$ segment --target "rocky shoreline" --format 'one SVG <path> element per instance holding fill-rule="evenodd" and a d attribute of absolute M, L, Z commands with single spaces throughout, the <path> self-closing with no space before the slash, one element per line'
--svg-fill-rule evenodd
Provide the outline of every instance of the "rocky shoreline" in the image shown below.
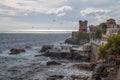
<path fill-rule="evenodd" d="M 56 60 L 52 61 L 54 60 L 43 62 L 45 63 L 41 63 L 40 58 L 36 58 L 38 59 L 32 61 L 32 62 L 24 64 L 12 66 L 8 68 L 8 69 L 1 73 L 6 75 L 2 75 L 6 77 L 1 77 L 0 80 L 89 80 L 91 75 L 91 71 L 87 71 L 81 68 L 81 69 L 76 68 L 75 65 L 76 64 L 80 64 L 78 63 L 71 63 L 71 61 L 64 61 Z"/>
<path fill-rule="evenodd" d="M 54 54 L 44 53 L 44 55 L 42 51 L 42 53 L 36 52 L 38 54 L 34 55 L 34 59 L 27 61 L 29 60 L 25 59 L 26 62 L 22 63 L 23 62 L 18 60 L 20 59 L 15 58 L 18 56 L 23 55 L 28 55 L 28 53 L 26 54 L 27 50 L 28 49 L 15 48 L 8 50 L 8 53 L 10 57 L 1 57 L 6 59 L 1 59 L 0 64 L 1 67 L 0 68 L 4 70 L 1 70 L 0 73 L 0 80 L 90 80 L 90 79 L 92 72 L 91 70 L 86 70 L 89 68 L 87 67 L 85 68 L 84 66 L 88 66 L 89 64 L 87 60 L 87 58 L 83 58 L 83 60 L 82 61 L 82 56 L 78 55 L 68 54 L 61 54 L 61 56 L 59 56 Z M 18 64 L 12 65 L 13 62 L 12 61 L 18 61 Z M 1 62 L 6 62 L 6 65 L 2 65 L 4 64 Z M 79 57 L 77 58 L 73 58 L 77 56 Z M 12 60 L 10 63 L 8 62 L 11 60 L 12 58 Z M 85 61 L 87 62 L 84 62 Z"/>
<path fill-rule="evenodd" d="M 81 62 L 82 61 L 89 62 L 89 58 L 84 56 L 80 56 L 82 55 L 75 53 L 77 54 L 73 53 L 56 53 L 58 54 L 54 53 L 48 53 L 48 52 L 44 54 L 41 55 L 44 56 L 49 57 L 57 59 L 62 59 L 75 60 L 79 60 Z"/>
<path fill-rule="evenodd" d="M 29 63 L 27 60 L 27 63 L 22 63 L 17 65 L 5 66 L 1 64 L 5 62 L 1 60 L 5 60 L 9 61 L 9 57 L 4 57 L 4 59 L 1 59 L 0 62 L 1 69 L 3 68 L 4 71 L 1 70 L 0 73 L 1 73 L 0 78 L 0 80 L 99 80 L 104 79 L 106 80 L 110 78 L 108 76 L 112 74 L 112 71 L 115 71 L 119 66 L 119 62 L 114 61 L 118 58 L 109 57 L 111 58 L 107 59 L 109 61 L 103 61 L 95 63 L 91 63 L 89 57 L 83 56 L 82 57 L 81 53 L 77 53 L 73 51 L 70 53 L 63 53 L 65 52 L 60 53 L 50 52 L 47 50 L 52 49 L 53 46 L 51 46 L 49 45 L 48 47 L 44 46 L 40 49 L 42 50 L 38 50 L 36 55 L 34 55 L 34 59 L 29 61 Z M 22 55 L 26 54 L 27 50 L 27 49 L 18 48 L 14 48 L 9 50 L 9 55 L 12 56 Z M 13 59 L 11 60 L 17 60 L 17 58 Z M 116 74 L 117 76 L 117 71 Z"/>

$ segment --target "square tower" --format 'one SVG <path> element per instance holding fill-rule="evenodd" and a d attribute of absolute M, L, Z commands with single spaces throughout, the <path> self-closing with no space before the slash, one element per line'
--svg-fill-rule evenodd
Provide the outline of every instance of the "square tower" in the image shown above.
<path fill-rule="evenodd" d="M 80 20 L 79 23 L 79 32 L 87 32 L 87 27 L 88 21 L 87 20 L 83 21 Z"/>

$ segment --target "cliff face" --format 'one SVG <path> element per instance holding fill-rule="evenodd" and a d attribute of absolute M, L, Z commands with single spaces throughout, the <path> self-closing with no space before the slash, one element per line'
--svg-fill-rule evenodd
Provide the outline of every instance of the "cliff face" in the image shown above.
<path fill-rule="evenodd" d="M 65 43 L 72 44 L 78 44 L 78 41 L 71 38 L 69 38 L 65 40 Z"/>
<path fill-rule="evenodd" d="M 120 76 L 119 78 L 120 74 L 120 61 L 118 57 L 117 59 L 118 55 L 117 57 L 112 59 L 113 58 L 110 58 L 104 61 L 97 63 L 94 70 L 93 71 L 92 79 L 95 80 L 102 80 L 100 79 L 109 80 L 120 80 Z"/>
<path fill-rule="evenodd" d="M 120 78 L 118 79 L 118 71 L 117 70 L 119 69 L 116 68 L 111 72 L 109 74 L 105 79 L 105 80 L 120 80 Z"/>
<path fill-rule="evenodd" d="M 46 52 L 43 54 L 41 55 L 44 56 L 49 57 L 55 59 L 53 58 L 58 59 L 63 59 L 72 60 L 76 60 L 80 61 L 89 62 L 90 61 L 89 56 L 85 56 L 81 55 L 86 53 L 85 52 L 81 52 L 79 53 L 75 52 L 67 53 L 62 53 L 50 52 Z"/>
<path fill-rule="evenodd" d="M 65 43 L 72 44 L 81 44 L 88 43 L 90 39 L 89 34 L 88 33 L 80 32 L 72 32 L 72 34 L 71 38 L 65 40 Z"/>

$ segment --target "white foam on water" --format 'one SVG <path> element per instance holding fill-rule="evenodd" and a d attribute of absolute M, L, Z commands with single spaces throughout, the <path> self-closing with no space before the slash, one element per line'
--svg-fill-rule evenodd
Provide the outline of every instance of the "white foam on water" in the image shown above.
<path fill-rule="evenodd" d="M 47 36 L 43 35 L 38 36 L 40 35 L 39 34 L 35 35 L 29 35 L 23 34 L 25 35 L 17 34 L 13 35 L 15 34 L 10 35 L 12 34 L 6 34 L 8 35 L 3 36 L 5 35 L 0 36 L 2 39 L 0 42 L 1 46 L 0 47 L 0 71 L 1 71 L 0 73 L 3 73 L 5 70 L 7 73 L 7 70 L 12 68 L 13 70 L 15 66 L 18 70 L 20 69 L 16 67 L 21 67 L 21 72 L 24 71 L 22 72 L 29 70 L 27 71 L 32 71 L 32 68 L 34 71 L 34 68 L 41 68 L 46 70 L 42 72 L 39 72 L 38 75 L 36 71 L 35 77 L 42 78 L 46 77 L 45 76 L 45 74 L 50 73 L 51 75 L 51 73 L 55 74 L 60 73 L 68 75 L 74 75 L 72 74 L 79 75 L 88 75 L 86 76 L 90 75 L 90 73 L 86 71 L 76 70 L 78 69 L 69 68 L 74 64 L 76 63 L 72 62 L 69 62 L 68 60 L 68 64 L 66 60 L 65 64 L 63 59 L 62 65 L 58 66 L 52 66 L 50 67 L 46 66 L 46 63 L 52 60 L 48 57 L 39 56 L 41 57 L 35 57 L 35 55 L 39 55 L 41 53 L 38 53 L 41 48 L 41 45 L 47 43 L 45 44 L 49 43 L 53 43 L 57 45 L 58 44 L 57 41 L 62 41 L 62 40 L 67 38 L 69 36 L 64 35 L 64 36 L 51 35 L 47 34 Z M 8 51 L 12 48 L 23 48 L 27 51 L 24 53 L 23 53 L 16 55 L 9 55 L 10 51 Z M 31 47 L 33 47 L 29 49 L 25 48 L 27 45 Z M 6 77 L 6 74 L 2 75 L 0 75 L 0 79 L 1 77 L 2 76 Z M 26 66 L 31 66 L 26 68 L 25 68 Z M 31 77 L 30 75 L 29 77 Z M 56 37 L 58 38 L 55 38 Z"/>

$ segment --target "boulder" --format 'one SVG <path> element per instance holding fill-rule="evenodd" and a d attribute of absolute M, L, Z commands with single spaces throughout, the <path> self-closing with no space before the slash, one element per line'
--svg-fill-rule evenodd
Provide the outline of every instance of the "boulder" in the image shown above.
<path fill-rule="evenodd" d="M 70 77 L 72 78 L 69 80 L 88 80 L 89 77 L 85 76 L 86 77 L 82 77 L 79 75 L 71 75 Z"/>
<path fill-rule="evenodd" d="M 46 63 L 47 66 L 56 65 L 61 65 L 61 63 L 54 61 L 50 61 Z"/>
<path fill-rule="evenodd" d="M 40 51 L 41 52 L 46 52 L 48 50 L 53 48 L 53 45 L 43 45 L 43 46 Z"/>
<path fill-rule="evenodd" d="M 76 64 L 72 66 L 75 67 L 75 68 L 84 70 L 91 71 L 94 69 L 94 65 L 92 64 Z"/>
<path fill-rule="evenodd" d="M 41 55 L 35 55 L 35 57 L 41 57 L 43 55 L 39 54 Z"/>
<path fill-rule="evenodd" d="M 78 44 L 78 41 L 71 39 L 73 38 L 69 38 L 65 40 L 65 43 L 70 44 Z"/>
<path fill-rule="evenodd" d="M 33 47 L 26 45 L 28 46 L 25 46 L 26 49 L 31 49 Z"/>
<path fill-rule="evenodd" d="M 71 74 L 71 77 L 73 80 L 80 79 L 82 78 L 80 76 L 72 75 Z"/>
<path fill-rule="evenodd" d="M 91 61 L 89 59 L 89 57 L 82 56 L 78 53 L 64 53 L 60 52 L 62 53 L 50 52 L 44 52 L 46 53 L 42 54 L 44 56 L 53 58 L 62 59 L 75 60 L 79 60 L 87 62 Z"/>
<path fill-rule="evenodd" d="M 71 54 L 66 53 L 62 53 L 50 52 L 44 52 L 46 53 L 42 54 L 44 56 L 54 58 L 60 59 L 64 59 L 65 58 L 66 59 L 70 57 L 69 55 Z"/>
<path fill-rule="evenodd" d="M 92 78 L 98 80 L 103 77 L 107 77 L 108 76 L 110 72 L 110 68 L 113 68 L 114 70 L 115 64 L 114 62 L 107 61 L 103 61 L 101 62 L 100 62 L 96 65 L 94 70 L 93 71 Z"/>
<path fill-rule="evenodd" d="M 51 76 L 50 76 L 46 79 L 49 80 L 54 80 L 63 79 L 65 77 L 62 75 L 53 75 Z"/>
<path fill-rule="evenodd" d="M 23 49 L 16 49 L 14 48 L 10 50 L 10 54 L 17 54 L 24 53 L 26 51 Z"/>

